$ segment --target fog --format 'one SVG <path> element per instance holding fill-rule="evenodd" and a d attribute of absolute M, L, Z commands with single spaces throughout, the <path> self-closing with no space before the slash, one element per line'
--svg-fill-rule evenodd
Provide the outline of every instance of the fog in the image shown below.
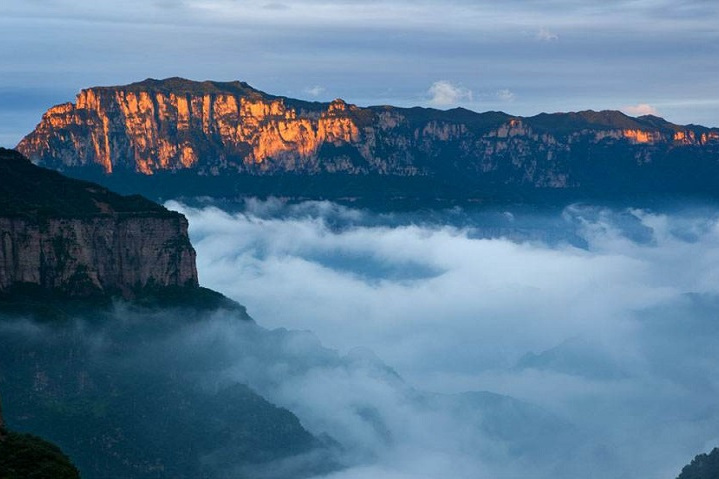
<path fill-rule="evenodd" d="M 314 368 L 284 377 L 271 388 L 253 383 L 264 395 L 295 412 L 313 433 L 325 432 L 356 453 L 356 467 L 330 477 L 499 477 L 675 477 L 683 464 L 696 454 L 719 444 L 719 347 L 719 295 L 719 212 L 710 208 L 672 209 L 669 213 L 577 205 L 553 212 L 470 212 L 459 209 L 417 214 L 377 214 L 324 202 L 288 205 L 272 200 L 248 202 L 232 213 L 211 205 L 190 207 L 172 201 L 167 206 L 187 214 L 202 283 L 246 305 L 250 314 L 264 327 L 307 331 L 361 369 Z M 390 366 L 398 375 L 383 373 Z"/>
<path fill-rule="evenodd" d="M 243 320 L 240 313 L 222 310 L 192 318 L 180 310 L 143 312 L 119 302 L 103 321 L 76 320 L 64 329 L 20 320 L 0 322 L 3 388 L 13 379 L 15 364 L 34 372 L 27 385 L 42 396 L 53 384 L 53 373 L 77 395 L 65 369 L 55 370 L 56 357 L 76 365 L 91 405 L 104 388 L 120 391 L 121 422 L 138 420 L 165 447 L 210 440 L 201 461 L 216 478 L 452 478 L 674 478 L 693 456 L 719 445 L 719 294 L 719 210 L 708 208 L 665 209 L 663 213 L 646 210 L 573 205 L 554 211 L 470 211 L 459 209 L 413 213 L 373 213 L 320 201 L 290 205 L 274 200 L 241 204 L 171 203 L 166 205 L 187 215 L 202 283 L 246 305 L 255 323 Z M 279 461 L 249 464 L 231 442 L 223 443 L 223 421 L 233 420 L 233 406 L 257 408 L 257 399 L 245 392 L 222 395 L 238 382 L 292 412 L 322 446 Z M 186 434 L 182 414 L 198 417 L 212 429 Z M 35 354 L 40 343 L 65 353 Z M 19 382 L 3 398 L 23 397 Z M 285 433 L 270 434 L 271 444 Z"/>

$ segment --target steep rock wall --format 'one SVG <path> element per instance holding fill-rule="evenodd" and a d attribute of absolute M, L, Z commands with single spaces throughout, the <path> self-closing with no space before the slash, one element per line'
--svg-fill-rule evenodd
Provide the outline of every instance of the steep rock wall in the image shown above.
<path fill-rule="evenodd" d="M 616 111 L 545 114 L 524 118 L 497 112 L 477 113 L 461 109 L 445 111 L 420 108 L 405 109 L 388 106 L 362 108 L 337 100 L 330 103 L 311 103 L 266 94 L 241 83 L 193 82 L 178 79 L 150 80 L 125 86 L 84 89 L 74 102 L 50 108 L 36 129 L 21 141 L 17 148 L 36 163 L 67 172 L 94 169 L 107 175 L 119 172 L 146 175 L 171 171 L 192 172 L 200 176 L 332 174 L 439 177 L 448 185 L 472 183 L 484 185 L 559 189 L 583 187 L 597 181 L 626 178 L 645 165 L 657 165 L 660 170 L 648 176 L 672 178 L 688 158 L 697 158 L 703 168 L 719 163 L 719 129 L 676 125 L 654 116 L 633 118 Z M 704 170 L 696 174 L 701 178 L 714 171 Z"/>
<path fill-rule="evenodd" d="M 38 285 L 45 289 L 62 291 L 74 296 L 110 293 L 117 293 L 130 298 L 136 290 L 149 286 L 198 286 L 194 251 L 187 239 L 187 221 L 179 216 L 173 218 L 105 217 L 75 219 L 69 218 L 49 218 L 37 221 L 20 218 L 0 218 L 0 291 L 21 283 Z"/>
<path fill-rule="evenodd" d="M 14 151 L 0 149 L 0 278 L 0 293 L 21 285 L 35 285 L 49 291 L 56 291 L 75 296 L 119 294 L 129 298 L 145 287 L 198 287 L 194 250 L 189 240 L 187 219 L 181 215 L 139 196 L 121 196 L 95 184 L 71 179 L 57 173 L 34 165 Z"/>

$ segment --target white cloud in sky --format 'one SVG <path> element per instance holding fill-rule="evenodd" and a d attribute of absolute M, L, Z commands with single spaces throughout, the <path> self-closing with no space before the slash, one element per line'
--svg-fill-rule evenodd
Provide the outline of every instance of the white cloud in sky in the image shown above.
<path fill-rule="evenodd" d="M 428 94 L 430 97 L 430 104 L 442 107 L 456 105 L 463 102 L 472 102 L 473 98 L 473 92 L 469 89 L 445 80 L 441 80 L 434 82 L 428 90 Z"/>
<path fill-rule="evenodd" d="M 306 0 L 252 2 L 229 0 L 213 0 L 93 2 L 7 0 L 0 3 L 0 43 L 15 46 L 0 51 L 0 62 L 11 66 L 0 78 L 0 95 L 17 96 L 20 91 L 31 88 L 48 101 L 33 105 L 34 118 L 22 119 L 0 97 L 0 109 L 9 113 L 1 126 L 5 146 L 11 147 L 32 129 L 49 106 L 72 100 L 79 89 L 100 85 L 121 85 L 148 78 L 180 76 L 197 80 L 241 80 L 269 93 L 294 97 L 307 86 L 332 84 L 333 94 L 359 105 L 391 104 L 408 108 L 434 96 L 425 93 L 434 80 L 445 79 L 474 89 L 475 107 L 479 98 L 496 102 L 495 92 L 510 85 L 522 98 L 512 104 L 511 114 L 529 116 L 542 112 L 612 109 L 645 98 L 647 81 L 651 80 L 653 102 L 671 122 L 719 126 L 715 77 L 719 77 L 719 42 L 714 41 L 719 14 L 705 2 L 684 2 L 681 8 L 657 1 L 639 2 L 611 1 L 590 5 L 568 0 L 545 2 L 511 1 L 498 10 L 485 2 L 456 1 L 398 2 L 363 2 Z M 685 65 L 668 71 L 666 65 Z M 692 85 L 677 90 L 676 85 Z"/>
<path fill-rule="evenodd" d="M 638 103 L 640 104 L 624 106 L 620 110 L 631 116 L 635 116 L 652 115 L 658 116 L 658 111 L 654 106 L 644 103 Z"/>
<path fill-rule="evenodd" d="M 496 92 L 496 96 L 499 100 L 507 102 L 511 102 L 515 100 L 516 98 L 516 94 L 510 90 L 508 89 L 501 89 Z"/>
<path fill-rule="evenodd" d="M 540 41 L 548 42 L 555 41 L 559 40 L 559 35 L 545 28 L 541 28 L 537 33 L 535 38 Z"/>
<path fill-rule="evenodd" d="M 311 96 L 315 97 L 319 96 L 327 90 L 324 87 L 317 85 L 314 86 L 305 88 L 304 92 Z"/>

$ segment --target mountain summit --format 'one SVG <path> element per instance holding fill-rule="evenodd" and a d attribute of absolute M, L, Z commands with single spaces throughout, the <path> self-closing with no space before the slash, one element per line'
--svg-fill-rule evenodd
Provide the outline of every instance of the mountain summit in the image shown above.
<path fill-rule="evenodd" d="M 195 82 L 178 78 L 147 80 L 125 86 L 89 88 L 80 92 L 75 102 L 55 106 L 46 112 L 37 128 L 20 142 L 17 149 L 37 164 L 124 188 L 109 178 L 131 179 L 146 194 L 158 193 L 158 185 L 175 193 L 229 196 L 252 194 L 300 195 L 326 197 L 371 196 L 383 191 L 399 197 L 419 194 L 448 199 L 479 199 L 510 197 L 538 191 L 564 191 L 590 195 L 639 194 L 654 192 L 714 194 L 719 183 L 719 129 L 692 125 L 680 126 L 651 115 L 634 118 L 617 111 L 559 113 L 522 117 L 499 112 L 476 113 L 462 108 L 445 111 L 424 108 L 358 107 L 338 99 L 328 103 L 308 102 L 267 94 L 240 82 Z"/>

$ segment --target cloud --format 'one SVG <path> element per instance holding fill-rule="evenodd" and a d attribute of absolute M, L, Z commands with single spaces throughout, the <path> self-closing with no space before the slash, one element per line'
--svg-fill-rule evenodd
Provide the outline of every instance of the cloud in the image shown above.
<path fill-rule="evenodd" d="M 360 477 L 367 469 L 391 477 L 452 474 L 456 477 L 476 477 L 477 471 L 526 473 L 532 463 L 533 477 L 577 477 L 589 468 L 603 477 L 622 477 L 630 470 L 641 470 L 649 476 L 676 474 L 683 462 L 718 437 L 681 411 L 703 410 L 703 424 L 719 425 L 719 407 L 709 399 L 719 392 L 719 353 L 712 347 L 719 334 L 712 320 L 719 310 L 719 215 L 711 210 L 668 215 L 635 209 L 620 210 L 574 205 L 559 215 L 529 215 L 520 211 L 475 212 L 456 209 L 432 214 L 376 214 L 323 202 L 288 205 L 275 201 L 248 203 L 240 213 L 231 214 L 214 208 L 194 209 L 170 203 L 188 215 L 202 281 L 247 305 L 250 312 L 262 325 L 311 331 L 342 354 L 358 346 L 372 350 L 406 380 L 407 387 L 449 394 L 465 391 L 490 391 L 517 398 L 556 418 L 538 429 L 557 432 L 551 439 L 522 430 L 527 442 L 500 453 L 496 437 L 467 424 L 468 411 L 447 403 L 426 408 L 409 400 L 387 372 L 378 375 L 376 368 L 354 370 L 320 368 L 272 388 L 261 389 L 273 400 L 296 412 L 312 431 L 327 431 L 359 453 L 356 468 L 331 477 Z M 483 396 L 480 412 L 503 402 Z M 476 458 L 465 457 L 463 444 L 475 444 Z M 509 419 L 494 431 L 518 430 Z M 567 436 L 575 451 L 567 456 Z M 348 393 L 326 395 L 327 388 Z M 430 444 L 446 444 L 440 451 Z"/>
<path fill-rule="evenodd" d="M 309 87 L 305 88 L 304 92 L 311 96 L 315 97 L 319 96 L 327 90 L 324 87 L 316 85 L 317 86 Z"/>
<path fill-rule="evenodd" d="M 2 52 L 2 64 L 14 66 L 0 77 L 0 89 L 10 94 L 30 87 L 45 91 L 46 102 L 32 105 L 32 118 L 13 120 L 14 111 L 2 107 L 8 118 L 2 120 L 3 144 L 11 148 L 38 123 L 49 106 L 73 100 L 78 90 L 92 86 L 126 84 L 146 78 L 181 76 L 199 80 L 243 80 L 268 93 L 290 95 L 306 86 L 333 84 L 334 94 L 358 105 L 391 104 L 410 107 L 433 96 L 425 92 L 434 79 L 449 78 L 456 85 L 475 86 L 481 71 L 481 83 L 490 98 L 512 78 L 512 90 L 522 93 L 511 114 L 528 116 L 543 112 L 611 109 L 647 96 L 647 79 L 651 79 L 653 103 L 674 122 L 719 126 L 715 79 L 719 74 L 713 33 L 719 20 L 719 10 L 694 1 L 668 7 L 652 2 L 611 1 L 590 6 L 567 0 L 547 2 L 508 2 L 503 9 L 489 9 L 482 2 L 383 2 L 381 13 L 358 2 L 303 1 L 281 2 L 290 9 L 266 9 L 267 2 L 189 0 L 149 2 L 97 0 L 90 5 L 66 0 L 40 1 L 7 0 L 2 2 L 0 43 L 19 46 Z M 541 25 L 562 38 L 551 47 L 535 39 Z M 692 84 L 692 89 L 676 89 L 677 84 Z M 678 15 L 679 10 L 694 12 L 694 16 Z M 666 65 L 687 65 L 668 71 Z M 52 86 L 43 80 L 52 76 Z"/>
<path fill-rule="evenodd" d="M 620 110 L 627 114 L 633 116 L 637 116 L 650 115 L 659 116 L 656 108 L 648 104 L 644 103 L 640 103 L 640 104 L 625 106 Z"/>
<path fill-rule="evenodd" d="M 545 28 L 541 28 L 537 33 L 535 37 L 537 40 L 545 42 L 550 42 L 559 40 L 559 35 Z"/>
<path fill-rule="evenodd" d="M 70 357 L 90 373 L 110 371 L 113 383 L 135 385 L 137 377 L 156 380 L 171 372 L 176 385 L 209 394 L 239 382 L 299 416 L 302 425 L 318 437 L 332 437 L 340 446 L 328 452 L 341 470 L 321 476 L 335 479 L 429 477 L 522 477 L 562 479 L 593 476 L 611 479 L 631 476 L 673 477 L 696 453 L 719 442 L 719 350 L 715 347 L 719 338 L 719 213 L 715 208 L 671 209 L 672 213 L 572 205 L 559 212 L 531 213 L 521 209 L 469 210 L 459 208 L 413 213 L 374 213 L 323 202 L 287 204 L 275 199 L 234 205 L 231 213 L 209 205 L 195 209 L 172 201 L 167 205 L 187 214 L 202 282 L 246 304 L 260 327 L 222 312 L 194 319 L 179 311 L 155 311 L 141 318 L 134 309 L 118 305 L 114 316 L 58 333 L 59 327 L 0 321 L 1 362 L 24 364 L 32 382 L 37 363 L 21 362 L 29 345 L 44 338 L 52 345 L 68 345 L 65 351 L 35 357 Z M 292 461 L 262 466 L 262 470 L 233 470 L 233 456 L 212 453 L 225 477 L 299 477 Z M 146 391 L 137 385 L 123 393 L 142 406 Z M 77 384 L 59 370 L 57 383 L 77 394 Z M 4 373 L 3 385 L 12 384 L 18 368 L 10 366 Z M 172 420 L 147 414 L 160 424 Z"/>
<path fill-rule="evenodd" d="M 501 89 L 496 92 L 496 96 L 499 100 L 507 102 L 511 102 L 515 100 L 517 95 L 510 90 L 508 89 Z"/>
<path fill-rule="evenodd" d="M 428 91 L 430 98 L 430 104 L 437 106 L 447 106 L 456 105 L 462 102 L 471 102 L 473 98 L 473 94 L 471 90 L 447 81 L 442 80 L 432 84 Z"/>
<path fill-rule="evenodd" d="M 272 2 L 264 4 L 263 4 L 262 8 L 269 10 L 273 10 L 278 11 L 287 10 L 291 8 L 288 4 L 279 2 Z"/>

